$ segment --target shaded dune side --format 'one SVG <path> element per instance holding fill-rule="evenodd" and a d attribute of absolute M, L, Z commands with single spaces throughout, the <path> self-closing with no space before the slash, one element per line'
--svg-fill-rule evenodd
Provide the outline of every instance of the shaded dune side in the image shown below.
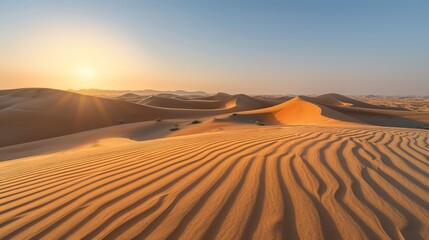
<path fill-rule="evenodd" d="M 388 110 L 375 109 L 353 108 L 337 106 L 330 107 L 337 111 L 360 120 L 361 121 L 369 124 L 381 126 L 403 127 L 410 128 L 429 128 L 429 113 L 419 112 L 406 111 Z"/>
<path fill-rule="evenodd" d="M 156 109 L 120 101 L 89 96 L 82 95 L 74 93 L 49 89 L 21 89 L 8 92 L 0 91 L 0 102 L 4 104 L 8 102 L 7 106 L 3 105 L 3 109 L 0 112 L 0 131 L 5 134 L 0 139 L 0 146 L 4 146 L 58 136 L 91 129 L 115 125 L 123 123 L 134 122 L 154 119 L 161 116 L 166 117 L 174 115 Z"/>
<path fill-rule="evenodd" d="M 406 111 L 408 110 L 404 108 L 396 107 L 380 106 L 371 104 L 354 99 L 343 95 L 332 93 L 328 93 L 330 94 L 326 94 L 315 97 L 312 98 L 316 101 L 318 101 L 329 105 L 342 106 L 354 107 L 365 108 L 376 109 L 395 110 L 399 110 Z"/>
<path fill-rule="evenodd" d="M 131 98 L 140 98 L 143 96 L 133 93 L 126 93 L 122 95 L 116 98 L 124 99 Z"/>
<path fill-rule="evenodd" d="M 226 96 L 223 98 L 217 97 L 217 100 L 197 99 L 190 99 L 186 100 L 182 99 L 165 97 L 157 96 L 151 96 L 147 98 L 141 100 L 135 103 L 144 105 L 168 108 L 196 109 L 231 109 L 236 111 L 249 110 L 254 109 L 263 108 L 275 105 L 275 103 L 271 103 L 257 99 L 251 97 L 243 94 L 237 94 L 239 95 Z"/>
<path fill-rule="evenodd" d="M 4 239 L 44 238 L 49 239 L 98 239 L 103 238 L 138 239 L 212 239 L 216 238 L 245 239 L 422 239 L 429 235 L 429 163 L 428 132 L 402 129 L 317 127 L 272 128 L 268 127 L 263 130 L 210 134 L 149 141 L 130 146 L 123 146 L 104 154 L 67 156 L 67 161 L 54 161 L 55 157 L 33 160 L 54 163 L 41 167 L 35 162 L 31 168 L 14 164 L 0 163 L 0 169 L 13 173 L 6 178 L 0 176 L 0 236 Z"/>
<path fill-rule="evenodd" d="M 219 92 L 211 96 L 201 97 L 200 97 L 196 99 L 203 100 L 222 100 L 230 97 L 233 96 L 227 93 Z"/>
<path fill-rule="evenodd" d="M 271 105 L 273 106 L 279 104 L 283 103 L 292 99 L 293 97 L 286 96 L 273 98 L 274 97 L 264 96 L 255 96 L 255 98 L 261 101 Z"/>
<path fill-rule="evenodd" d="M 429 113 L 408 111 L 406 109 L 394 107 L 378 106 L 366 103 L 350 98 L 337 94 L 326 94 L 315 98 L 303 97 L 307 100 L 316 104 L 323 105 L 341 113 L 359 120 L 359 121 L 374 125 L 385 126 L 421 128 L 429 127 Z M 340 104 L 335 104 L 335 101 L 340 102 Z M 324 100 L 320 100 L 321 96 Z M 331 100 L 326 100 L 328 98 Z"/>
<path fill-rule="evenodd" d="M 82 131 L 121 124 L 128 123 L 152 120 L 159 118 L 184 118 L 201 117 L 225 113 L 233 110 L 226 109 L 202 110 L 166 109 L 135 104 L 117 100 L 83 95 L 65 91 L 50 89 L 17 89 L 15 90 L 6 90 L 0 91 L 0 132 L 2 133 L 0 137 L 0 147 L 59 136 Z"/>
<path fill-rule="evenodd" d="M 172 98 L 159 96 L 151 96 L 146 98 L 139 101 L 138 104 L 153 106 L 168 108 L 172 108 L 195 109 L 209 109 L 224 108 L 224 103 L 223 101 L 213 100 L 188 100 L 176 98 Z"/>

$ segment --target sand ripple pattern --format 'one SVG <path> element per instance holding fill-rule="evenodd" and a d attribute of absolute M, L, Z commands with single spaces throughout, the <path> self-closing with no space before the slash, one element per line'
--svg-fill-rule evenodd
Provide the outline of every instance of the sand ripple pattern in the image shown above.
<path fill-rule="evenodd" d="M 429 235 L 429 131 L 393 128 L 323 127 L 263 127 L 251 131 L 246 130 L 197 135 L 143 142 L 120 147 L 104 153 L 90 154 L 75 153 L 65 161 L 52 161 L 61 155 L 53 155 L 49 158 L 34 159 L 35 162 L 51 161 L 52 163 L 29 166 L 9 165 L 1 171 L 9 171 L 7 177 L 0 177 L 0 239 L 426 239 Z"/>

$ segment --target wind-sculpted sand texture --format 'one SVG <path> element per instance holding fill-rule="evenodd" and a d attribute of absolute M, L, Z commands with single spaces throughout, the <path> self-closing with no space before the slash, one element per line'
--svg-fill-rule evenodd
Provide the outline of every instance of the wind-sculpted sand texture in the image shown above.
<path fill-rule="evenodd" d="M 429 237 L 429 132 L 425 130 L 373 127 L 264 126 L 253 129 L 194 135 L 132 143 L 114 147 L 104 147 L 67 153 L 60 153 L 0 162 L 0 239 L 178 239 L 414 239 L 423 239 Z"/>

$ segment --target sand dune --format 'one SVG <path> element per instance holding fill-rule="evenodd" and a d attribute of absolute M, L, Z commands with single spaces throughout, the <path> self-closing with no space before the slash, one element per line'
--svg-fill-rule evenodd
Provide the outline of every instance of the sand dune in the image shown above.
<path fill-rule="evenodd" d="M 235 119 L 245 121 L 249 118 L 268 123 L 278 123 L 292 125 L 353 125 L 358 124 L 400 127 L 421 128 L 425 128 L 429 127 L 429 113 L 392 110 L 364 107 L 351 107 L 350 105 L 338 104 L 334 102 L 340 102 L 339 99 L 330 98 L 330 103 L 322 102 L 317 98 L 303 96 L 299 96 L 283 103 L 272 107 L 250 111 L 239 112 Z M 356 102 L 354 106 L 358 105 Z"/>
<path fill-rule="evenodd" d="M 230 109 L 235 111 L 239 111 L 255 109 L 263 108 L 275 105 L 277 102 L 269 102 L 250 97 L 244 94 L 237 94 L 239 95 L 234 95 L 222 96 L 225 98 L 221 98 L 218 94 L 217 100 L 201 99 L 187 99 L 174 97 L 158 96 L 152 96 L 136 101 L 135 102 L 135 98 L 127 99 L 129 101 L 140 104 L 150 106 L 169 108 L 194 109 Z"/>
<path fill-rule="evenodd" d="M 221 92 L 217 93 L 211 96 L 201 97 L 197 99 L 204 100 L 221 100 L 225 99 L 229 97 L 231 97 L 231 95 L 227 93 L 226 93 Z"/>
<path fill-rule="evenodd" d="M 194 109 L 212 109 L 223 108 L 225 107 L 223 102 L 218 101 L 202 100 L 187 100 L 175 98 L 158 96 L 151 96 L 149 97 L 141 100 L 137 103 L 139 104 L 151 106 L 161 107 L 168 108 L 173 108 Z"/>
<path fill-rule="evenodd" d="M 255 126 L 254 122 L 246 124 L 237 124 L 233 122 L 225 121 L 220 121 L 216 119 L 208 117 L 209 118 L 200 118 L 201 123 L 197 124 L 192 124 L 193 120 L 185 119 L 174 119 L 158 121 L 150 121 L 133 123 L 113 126 L 89 130 L 57 137 L 45 139 L 8 146 L 0 148 L 0 161 L 59 152 L 75 151 L 76 149 L 97 147 L 107 140 L 113 139 L 117 140 L 121 139 L 125 142 L 134 141 L 143 141 L 155 139 L 190 135 L 224 131 L 248 129 Z M 180 131 L 169 131 L 173 127 L 178 127 Z"/>
<path fill-rule="evenodd" d="M 348 97 L 339 94 L 335 94 L 331 93 L 332 94 L 326 94 L 322 95 L 312 98 L 313 100 L 322 104 L 326 104 L 336 106 L 341 106 L 357 108 L 363 108 L 374 109 L 387 110 L 408 111 L 408 109 L 400 107 L 395 107 L 380 105 L 375 105 L 364 102 Z"/>
<path fill-rule="evenodd" d="M 270 105 L 277 105 L 283 103 L 292 99 L 294 97 L 283 96 L 285 97 L 273 97 L 259 96 L 255 96 L 257 99 Z"/>
<path fill-rule="evenodd" d="M 342 113 L 360 120 L 361 121 L 369 124 L 383 126 L 405 127 L 416 128 L 425 128 L 429 127 L 429 114 L 426 112 L 417 112 L 409 111 L 403 108 L 382 106 L 376 106 L 359 101 L 337 94 L 330 94 L 331 97 L 336 97 L 340 101 L 347 101 L 347 104 L 340 105 L 332 104 L 324 105 Z M 306 97 L 307 100 L 323 105 L 323 103 L 319 102 L 317 98 L 310 98 Z"/>
<path fill-rule="evenodd" d="M 296 97 L 286 102 L 269 108 L 242 112 L 237 115 L 236 119 L 253 117 L 257 120 L 270 123 L 278 123 L 294 125 L 327 125 L 338 124 L 347 125 L 355 123 L 363 123 L 363 122 L 348 116 L 322 105 L 316 104 L 305 99 L 305 97 Z"/>
<path fill-rule="evenodd" d="M 118 97 L 119 98 L 126 98 L 124 99 L 131 98 L 139 98 L 143 96 L 133 93 L 127 93 L 125 94 L 124 94 Z"/>
<path fill-rule="evenodd" d="M 91 129 L 121 124 L 125 123 L 149 120 L 159 117 L 166 117 L 173 116 L 173 114 L 156 109 L 125 102 L 82 95 L 74 93 L 50 89 L 18 89 L 20 90 L 0 91 L 0 101 L 2 105 L 0 112 L 0 130 L 3 134 L 0 140 L 0 146 L 4 146 L 58 136 Z"/>
<path fill-rule="evenodd" d="M 179 97 L 175 95 L 151 96 L 145 104 L 135 104 L 144 97 L 132 94 L 115 99 L 100 98 L 51 89 L 19 89 L 0 91 L 0 218 L 0 239 L 425 239 L 429 234 L 429 131 L 421 129 L 429 127 L 429 114 L 425 112 L 406 111 L 372 105 L 336 94 L 330 94 L 317 97 L 271 98 L 219 93 L 208 97 Z M 256 121 L 267 124 L 260 127 Z"/>
<path fill-rule="evenodd" d="M 51 89 L 17 89 L 0 91 L 0 130 L 3 134 L 0 138 L 0 147 L 7 146 L 69 134 L 99 128 L 135 122 L 150 121 L 159 118 L 165 119 L 196 118 L 221 115 L 227 113 L 238 112 L 238 116 L 230 120 L 238 120 L 242 122 L 253 122 L 257 120 L 272 124 L 307 125 L 336 125 L 365 124 L 400 127 L 423 128 L 429 127 L 429 112 L 400 111 L 376 108 L 370 108 L 371 105 L 336 94 L 329 94 L 330 101 L 321 101 L 319 97 L 313 98 L 301 96 L 277 105 L 244 94 L 230 95 L 219 93 L 210 97 L 223 100 L 189 100 L 152 96 L 144 104 L 137 104 L 116 100 L 89 96 L 63 91 Z M 122 96 L 122 98 L 133 99 L 138 99 L 137 94 Z M 327 94 L 321 98 L 327 98 Z"/>
<path fill-rule="evenodd" d="M 406 109 L 413 111 L 428 112 L 429 110 L 429 96 L 417 96 L 419 97 L 413 96 L 382 96 L 368 95 L 366 96 L 356 96 L 356 98 L 362 101 L 370 103 L 374 105 L 380 105 L 399 108 Z"/>
<path fill-rule="evenodd" d="M 51 89 L 17 89 L 15 90 L 6 90 L 0 91 L 0 131 L 2 134 L 0 137 L 0 147 L 43 139 L 104 127 L 122 124 L 129 123 L 153 120 L 159 118 L 166 119 L 189 118 L 195 118 L 220 114 L 243 109 L 254 109 L 245 105 L 241 108 L 204 110 L 167 109 L 135 104 L 117 100 L 88 96 L 70 92 Z"/>
<path fill-rule="evenodd" d="M 0 221 L 0 235 L 4 239 L 52 238 L 85 239 L 115 238 L 166 239 L 210 239 L 214 238 L 243 239 L 422 239 L 429 235 L 429 196 L 427 183 L 429 179 L 429 149 L 427 143 L 428 131 L 372 127 L 315 127 L 261 127 L 253 129 L 155 140 L 112 147 L 102 147 L 70 153 L 59 153 L 43 157 L 1 162 Z"/>
<path fill-rule="evenodd" d="M 387 107 L 374 105 L 367 103 L 351 98 L 339 94 L 329 93 L 331 94 L 326 94 L 315 97 L 312 99 L 314 100 L 322 102 L 326 104 L 333 105 L 342 106 L 359 107 L 364 108 L 385 109 L 390 109 Z"/>
<path fill-rule="evenodd" d="M 228 106 L 234 106 L 237 110 L 241 110 L 256 109 L 269 107 L 275 105 L 274 103 L 270 103 L 265 101 L 262 101 L 256 98 L 254 98 L 244 94 L 237 94 L 239 95 L 234 95 L 232 98 L 228 99 L 230 101 L 225 105 Z"/>

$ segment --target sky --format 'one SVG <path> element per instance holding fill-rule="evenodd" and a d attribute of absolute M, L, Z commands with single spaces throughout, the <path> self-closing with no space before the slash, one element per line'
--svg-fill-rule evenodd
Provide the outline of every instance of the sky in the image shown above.
<path fill-rule="evenodd" d="M 45 87 L 63 89 L 81 89 L 85 88 L 118 89 L 202 90 L 208 92 L 219 92 L 258 94 L 317 94 L 335 92 L 343 94 L 429 95 L 429 1 L 364 0 L 360 1 L 329 0 L 319 1 L 144 1 L 75 0 L 71 1 L 15 0 L 11 1 L 0 1 L 0 89 L 31 87 Z"/>

